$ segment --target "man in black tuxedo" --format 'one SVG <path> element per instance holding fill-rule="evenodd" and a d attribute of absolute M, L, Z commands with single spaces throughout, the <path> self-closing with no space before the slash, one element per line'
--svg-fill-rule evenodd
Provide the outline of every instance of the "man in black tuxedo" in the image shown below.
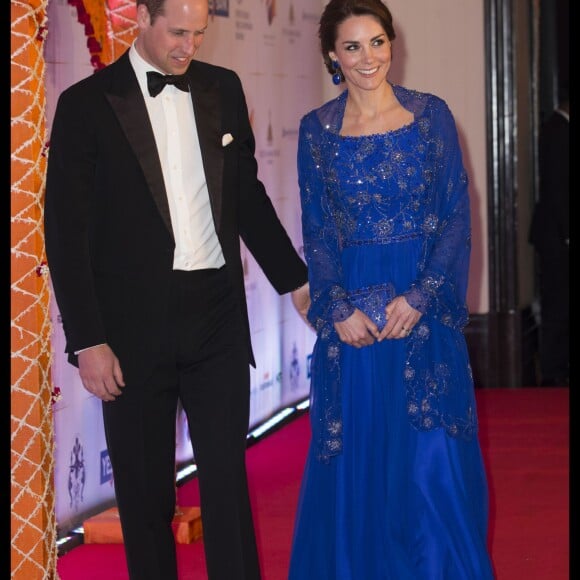
<path fill-rule="evenodd" d="M 569 172 L 570 155 L 569 142 L 569 101 L 567 88 L 562 88 L 560 104 L 545 120 L 541 128 L 539 138 L 539 198 L 534 210 L 529 240 L 535 246 L 538 258 L 540 289 L 540 370 L 542 386 L 567 386 L 569 382 L 569 329 L 570 325 L 569 298 L 570 271 L 569 238 L 570 189 Z"/>
<path fill-rule="evenodd" d="M 306 266 L 294 248 L 257 176 L 254 141 L 241 82 L 233 71 L 193 60 L 208 26 L 208 0 L 137 0 L 138 39 L 115 63 L 63 91 L 57 104 L 50 140 L 45 207 L 46 248 L 54 292 L 63 322 L 69 361 L 78 367 L 84 388 L 102 400 L 106 440 L 111 459 L 129 572 L 132 580 L 168 580 L 177 579 L 176 553 L 171 524 L 175 508 L 175 433 L 178 399 L 186 412 L 198 471 L 207 568 L 210 580 L 258 580 L 260 573 L 245 468 L 246 439 L 249 421 L 249 364 L 254 366 L 240 252 L 240 237 L 279 294 L 291 292 L 294 305 L 303 316 L 309 304 Z"/>

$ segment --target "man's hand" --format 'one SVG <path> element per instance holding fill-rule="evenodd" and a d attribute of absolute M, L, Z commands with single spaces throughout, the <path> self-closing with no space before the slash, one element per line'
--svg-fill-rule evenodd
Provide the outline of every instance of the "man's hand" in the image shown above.
<path fill-rule="evenodd" d="M 125 386 L 122 372 L 119 361 L 109 346 L 105 344 L 83 350 L 78 354 L 79 370 L 80 377 L 85 389 L 103 401 L 114 401 L 116 397 L 122 394 L 121 387 Z"/>
<path fill-rule="evenodd" d="M 301 317 L 309 326 L 311 326 L 307 318 L 307 314 L 310 307 L 311 302 L 309 288 L 309 284 L 308 282 L 296 290 L 292 291 L 291 296 L 294 306 Z"/>

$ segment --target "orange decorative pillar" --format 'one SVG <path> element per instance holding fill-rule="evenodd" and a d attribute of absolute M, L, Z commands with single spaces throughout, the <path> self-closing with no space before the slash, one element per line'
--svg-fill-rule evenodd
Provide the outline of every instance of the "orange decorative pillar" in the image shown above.
<path fill-rule="evenodd" d="M 25 580 L 53 580 L 58 578 L 54 486 L 54 436 L 52 406 L 50 327 L 50 295 L 43 237 L 43 201 L 46 173 L 47 140 L 45 120 L 45 91 L 44 84 L 45 64 L 43 52 L 47 28 L 47 0 L 11 0 L 11 572 L 11 578 Z M 131 43 L 136 30 L 134 0 L 70 0 L 85 24 L 87 43 L 94 68 L 100 68 L 118 56 Z"/>
<path fill-rule="evenodd" d="M 42 231 L 42 199 L 45 182 L 45 104 L 43 47 L 46 29 L 46 0 L 11 0 L 11 562 L 12 578 L 28 580 L 57 578 L 56 565 L 57 560 L 53 481 L 53 420 L 51 407 L 49 294 Z"/>

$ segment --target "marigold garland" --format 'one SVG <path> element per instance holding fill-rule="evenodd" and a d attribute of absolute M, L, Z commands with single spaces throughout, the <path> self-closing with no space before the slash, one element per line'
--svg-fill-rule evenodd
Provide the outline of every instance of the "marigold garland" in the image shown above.
<path fill-rule="evenodd" d="M 110 24 L 107 17 L 106 4 L 105 0 L 67 0 L 71 6 L 76 7 L 78 22 L 84 25 L 85 34 L 87 38 L 87 47 L 91 55 L 91 63 L 94 69 L 98 70 L 105 67 L 111 60 L 111 52 L 108 41 L 109 35 L 108 33 Z"/>
<path fill-rule="evenodd" d="M 11 222 L 11 281 L 10 285 L 11 333 L 11 388 L 10 392 L 11 452 L 10 494 L 11 502 L 11 578 L 58 578 L 56 567 L 57 560 L 54 479 L 54 434 L 50 400 L 50 342 L 49 287 L 42 264 L 45 257 L 42 232 L 42 200 L 45 182 L 46 159 L 41 155 L 46 133 L 45 115 L 46 109 L 44 44 L 47 37 L 47 0 L 11 0 Z"/>

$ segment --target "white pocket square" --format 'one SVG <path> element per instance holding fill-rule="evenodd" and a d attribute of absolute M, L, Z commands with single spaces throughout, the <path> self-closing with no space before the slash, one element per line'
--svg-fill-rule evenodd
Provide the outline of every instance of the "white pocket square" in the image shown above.
<path fill-rule="evenodd" d="M 229 133 L 227 133 L 223 135 L 222 140 L 222 147 L 226 147 L 228 145 L 234 140 L 233 136 Z"/>

